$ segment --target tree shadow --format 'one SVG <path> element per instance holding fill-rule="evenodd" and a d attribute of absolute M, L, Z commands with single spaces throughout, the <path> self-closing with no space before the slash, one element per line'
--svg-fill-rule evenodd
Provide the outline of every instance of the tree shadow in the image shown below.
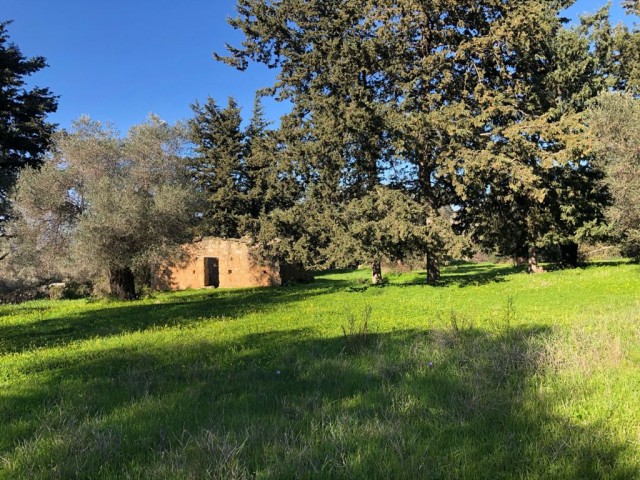
<path fill-rule="evenodd" d="M 445 267 L 439 280 L 434 284 L 428 283 L 426 277 L 426 272 L 422 273 L 421 278 L 405 282 L 392 281 L 375 286 L 376 288 L 393 287 L 425 286 L 442 287 L 456 286 L 461 288 L 466 287 L 483 285 L 493 283 L 500 283 L 506 281 L 506 278 L 512 275 L 526 272 L 526 266 L 508 266 L 488 264 L 462 264 Z"/>
<path fill-rule="evenodd" d="M 542 264 L 545 273 L 549 273 L 561 271 L 584 270 L 605 267 L 616 267 L 630 264 L 627 260 L 621 259 L 619 260 L 600 261 L 590 262 L 581 262 L 576 265 L 569 265 L 558 262 L 554 263 L 549 263 L 545 262 Z M 526 267 L 522 266 L 522 272 L 526 271 Z"/>
<path fill-rule="evenodd" d="M 165 326 L 193 325 L 202 321 L 221 320 L 233 320 L 249 314 L 267 311 L 312 297 L 331 293 L 343 288 L 350 282 L 328 279 L 322 279 L 316 283 L 272 288 L 222 290 L 183 292 L 167 300 L 160 300 L 156 303 L 140 302 L 105 304 L 104 308 L 92 309 L 55 318 L 39 318 L 33 322 L 5 325 L 0 325 L 0 354 L 15 353 L 35 348 L 63 346 L 72 342 L 91 338 L 111 336 Z M 48 308 L 38 308 L 33 310 L 44 313 Z"/>
<path fill-rule="evenodd" d="M 584 269 L 604 267 L 613 267 L 625 265 L 633 265 L 634 263 L 624 259 L 620 259 L 618 260 L 597 261 L 591 262 L 581 263 L 577 268 Z"/>
<path fill-rule="evenodd" d="M 21 374 L 38 376 L 39 382 L 27 388 L 18 388 L 0 397 L 0 419 L 5 428 L 0 451 L 8 476 L 29 473 L 36 477 L 89 477 L 120 476 L 202 478 L 241 478 L 245 477 L 280 478 L 308 477 L 327 478 L 532 478 L 635 478 L 640 472 L 624 468 L 619 461 L 629 446 L 615 442 L 604 425 L 581 426 L 555 413 L 553 401 L 540 393 L 535 381 L 545 370 L 539 348 L 548 333 L 546 329 L 507 328 L 500 332 L 458 329 L 424 331 L 406 330 L 372 335 L 358 354 L 348 354 L 344 337 L 318 338 L 312 329 L 252 333 L 225 344 L 204 336 L 183 345 L 107 349 L 24 364 Z M 555 401 L 569 400 L 574 392 L 568 392 Z"/>
<path fill-rule="evenodd" d="M 440 286 L 449 286 L 453 285 L 462 287 L 483 285 L 493 283 L 500 283 L 506 281 L 506 277 L 517 274 L 526 272 L 527 266 L 502 266 L 481 264 L 475 265 L 471 264 L 469 265 L 459 266 L 448 268 L 443 274 L 437 285 Z"/>

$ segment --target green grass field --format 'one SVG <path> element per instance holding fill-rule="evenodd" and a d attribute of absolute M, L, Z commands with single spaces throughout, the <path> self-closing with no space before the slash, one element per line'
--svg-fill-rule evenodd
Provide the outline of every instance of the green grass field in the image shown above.
<path fill-rule="evenodd" d="M 424 286 L 421 274 L 390 275 L 388 285 L 372 288 L 363 283 L 369 271 L 320 274 L 314 284 L 273 289 L 191 291 L 159 294 L 154 298 L 128 303 L 97 301 L 40 301 L 0 307 L 0 478 L 367 478 L 571 478 L 640 479 L 640 267 L 620 262 L 530 276 L 510 267 L 486 265 L 449 266 L 439 287 Z"/>

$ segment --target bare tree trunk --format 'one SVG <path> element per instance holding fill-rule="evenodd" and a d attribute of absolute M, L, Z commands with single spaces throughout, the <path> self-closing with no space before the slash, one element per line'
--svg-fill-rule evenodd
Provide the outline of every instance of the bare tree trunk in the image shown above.
<path fill-rule="evenodd" d="M 126 267 L 125 268 L 113 269 L 109 272 L 109 282 L 111 295 L 119 299 L 126 300 L 132 300 L 136 298 L 134 275 L 130 268 Z"/>
<path fill-rule="evenodd" d="M 373 285 L 377 285 L 382 284 L 383 279 L 382 276 L 381 264 L 379 260 L 375 260 L 377 261 L 372 262 L 372 283 Z"/>
<path fill-rule="evenodd" d="M 528 256 L 528 274 L 535 274 L 544 272 L 544 268 L 539 265 L 537 248 L 535 242 L 538 238 L 536 225 L 535 221 L 536 217 L 529 209 L 526 213 L 527 223 Z"/>
<path fill-rule="evenodd" d="M 440 268 L 439 261 L 437 257 L 431 250 L 427 250 L 427 252 L 425 256 L 426 258 L 427 284 L 434 285 L 439 281 L 441 272 L 440 273 Z"/>
<path fill-rule="evenodd" d="M 528 273 L 532 274 L 540 273 L 544 272 L 544 268 L 539 265 L 538 261 L 537 250 L 535 246 L 531 246 L 529 249 L 528 270 Z"/>

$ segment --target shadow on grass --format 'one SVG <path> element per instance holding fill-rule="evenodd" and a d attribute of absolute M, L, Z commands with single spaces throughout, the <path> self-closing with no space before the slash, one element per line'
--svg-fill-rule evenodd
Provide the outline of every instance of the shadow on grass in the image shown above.
<path fill-rule="evenodd" d="M 456 328 L 449 331 L 400 331 L 369 336 L 366 347 L 359 354 L 347 355 L 344 337 L 317 338 L 312 330 L 277 331 L 248 335 L 225 344 L 201 337 L 188 344 L 132 350 L 111 349 L 26 365 L 21 374 L 34 376 L 34 382 L 1 395 L 0 471 L 11 477 L 27 476 L 38 477 L 244 478 L 248 477 L 275 478 L 315 477 L 320 478 L 636 478 L 638 474 L 619 463 L 628 446 L 614 442 L 604 426 L 580 426 L 554 413 L 554 402 L 570 401 L 572 392 L 557 392 L 554 401 L 540 394 L 535 381 L 544 370 L 540 348 L 549 331 L 542 329 L 510 328 L 494 333 Z"/>
<path fill-rule="evenodd" d="M 526 272 L 527 266 L 501 266 L 481 264 L 476 265 L 470 264 L 463 266 L 457 266 L 446 269 L 438 283 L 439 286 L 445 286 L 456 285 L 461 287 L 482 285 L 492 283 L 500 283 L 505 281 L 506 277 L 512 275 Z"/>
<path fill-rule="evenodd" d="M 587 263 L 580 263 L 579 268 L 603 267 L 611 267 L 625 265 L 629 265 L 629 264 L 633 265 L 634 263 L 628 259 L 616 259 L 612 260 L 600 261 L 595 261 Z"/>
<path fill-rule="evenodd" d="M 512 266 L 489 264 L 459 264 L 446 267 L 445 268 L 440 279 L 435 286 L 440 287 L 456 286 L 461 287 L 476 286 L 503 282 L 511 275 L 526 273 L 527 269 L 527 265 Z M 628 265 L 628 261 L 622 260 L 615 260 L 613 261 L 586 263 L 573 268 L 560 265 L 561 264 L 544 264 L 545 272 L 551 273 L 556 271 L 578 269 L 582 270 L 594 268 Z M 389 283 L 381 286 L 404 286 L 427 285 L 426 278 L 419 279 L 421 280 L 401 283 Z"/>
<path fill-rule="evenodd" d="M 343 288 L 351 283 L 338 280 L 322 279 L 317 282 L 310 284 L 271 288 L 202 292 L 204 291 L 184 292 L 168 301 L 160 301 L 155 304 L 134 302 L 126 303 L 105 304 L 104 308 L 92 309 L 79 313 L 70 313 L 62 317 L 36 319 L 36 323 L 30 322 L 0 326 L 0 354 L 19 352 L 35 348 L 60 346 L 79 340 L 108 336 L 166 326 L 192 325 L 201 321 L 209 321 L 213 319 L 230 320 L 249 314 L 272 310 L 280 305 L 294 303 L 310 297 L 331 293 Z M 50 307 L 35 310 L 44 314 Z"/>
<path fill-rule="evenodd" d="M 526 266 L 505 266 L 486 264 L 464 264 L 445 267 L 441 277 L 433 287 L 445 287 L 454 286 L 463 287 L 483 285 L 493 283 L 498 283 L 506 281 L 506 277 L 516 274 L 526 272 Z M 375 287 L 395 287 L 427 285 L 426 274 L 424 271 L 419 279 L 406 282 L 389 282 Z"/>
<path fill-rule="evenodd" d="M 62 346 L 74 341 L 98 337 L 115 335 L 157 327 L 187 325 L 214 319 L 232 320 L 250 313 L 259 313 L 316 296 L 333 293 L 337 291 L 364 292 L 371 288 L 400 287 L 426 285 L 426 280 L 392 283 L 375 286 L 360 284 L 354 280 L 331 279 L 325 276 L 336 272 L 318 273 L 313 283 L 275 288 L 236 290 L 183 292 L 167 301 L 156 304 L 134 302 L 130 303 L 105 304 L 104 308 L 93 309 L 80 313 L 73 313 L 57 318 L 45 318 L 50 307 L 12 307 L 3 315 L 26 314 L 36 313 L 44 318 L 28 322 L 0 326 L 0 354 L 21 352 L 30 349 L 43 347 Z M 526 266 L 513 267 L 484 264 L 463 264 L 446 267 L 437 286 L 442 287 L 455 286 L 464 287 L 503 282 L 511 275 L 526 272 Z M 580 268 L 625 265 L 624 261 L 590 263 Z"/>

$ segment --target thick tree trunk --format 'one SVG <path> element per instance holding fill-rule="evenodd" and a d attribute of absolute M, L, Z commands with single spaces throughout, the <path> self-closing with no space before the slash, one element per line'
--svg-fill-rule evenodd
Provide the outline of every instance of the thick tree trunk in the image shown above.
<path fill-rule="evenodd" d="M 440 277 L 440 268 L 439 261 L 436 255 L 432 251 L 428 250 L 425 256 L 426 258 L 427 284 L 434 285 L 439 281 Z"/>
<path fill-rule="evenodd" d="M 563 266 L 574 268 L 578 267 L 578 245 L 574 242 L 568 242 L 570 243 L 560 245 L 561 250 L 562 262 Z"/>
<path fill-rule="evenodd" d="M 109 272 L 109 282 L 111 295 L 117 298 L 125 300 L 132 300 L 136 298 L 134 275 L 130 268 L 126 267 L 127 268 L 113 269 Z"/>
<path fill-rule="evenodd" d="M 544 268 L 539 265 L 537 248 L 535 242 L 538 238 L 536 224 L 536 216 L 528 209 L 526 213 L 527 222 L 528 266 L 528 274 L 535 274 L 544 272 Z"/>
<path fill-rule="evenodd" d="M 535 274 L 544 272 L 544 268 L 539 265 L 538 261 L 537 250 L 535 246 L 529 248 L 528 271 L 531 274 Z"/>
<path fill-rule="evenodd" d="M 372 262 L 372 283 L 373 285 L 377 285 L 382 284 L 383 279 L 382 276 L 381 264 L 380 261 L 376 261 Z"/>

